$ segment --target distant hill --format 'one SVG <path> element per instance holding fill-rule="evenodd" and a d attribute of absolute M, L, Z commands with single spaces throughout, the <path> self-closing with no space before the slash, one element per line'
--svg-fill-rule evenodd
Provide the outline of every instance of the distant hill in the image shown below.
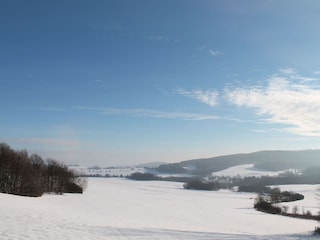
<path fill-rule="evenodd" d="M 149 163 L 145 163 L 136 165 L 135 167 L 140 168 L 155 168 L 161 165 L 167 164 L 164 162 L 151 162 Z"/>
<path fill-rule="evenodd" d="M 156 168 L 156 171 L 168 173 L 190 173 L 200 175 L 205 175 L 213 172 L 220 171 L 233 166 L 244 164 L 254 164 L 254 167 L 262 170 L 271 171 L 279 171 L 289 169 L 305 169 L 314 166 L 320 166 L 320 150 L 303 150 L 299 151 L 262 151 L 244 154 L 237 154 L 214 157 L 213 158 L 197 159 L 179 162 L 180 163 L 163 164 Z"/>

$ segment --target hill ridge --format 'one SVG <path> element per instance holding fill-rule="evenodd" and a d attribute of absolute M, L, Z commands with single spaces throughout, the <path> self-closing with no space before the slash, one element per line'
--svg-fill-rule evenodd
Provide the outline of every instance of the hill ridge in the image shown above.
<path fill-rule="evenodd" d="M 303 169 L 314 166 L 320 166 L 320 149 L 309 149 L 307 150 L 265 150 L 248 153 L 242 153 L 218 156 L 209 158 L 204 158 L 181 161 L 182 162 L 161 165 L 155 169 L 161 172 L 177 173 L 186 172 L 191 172 L 195 174 L 205 175 L 213 172 L 220 171 L 233 166 L 244 164 L 254 164 L 255 167 L 262 170 L 273 171 L 279 171 L 289 169 Z"/>

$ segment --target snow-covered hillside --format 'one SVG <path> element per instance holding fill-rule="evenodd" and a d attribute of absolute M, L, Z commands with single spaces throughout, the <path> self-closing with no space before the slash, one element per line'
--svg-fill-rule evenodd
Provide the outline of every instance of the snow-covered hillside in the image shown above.
<path fill-rule="evenodd" d="M 140 182 L 117 178 L 90 178 L 87 191 L 82 195 L 73 194 L 57 195 L 48 195 L 38 198 L 31 198 L 0 194 L 0 238 L 4 240 L 42 240 L 74 240 L 132 239 L 275 239 L 305 239 L 318 223 L 314 221 L 302 220 L 261 213 L 252 209 L 254 194 L 240 193 L 225 191 L 212 192 L 184 190 L 181 183 L 169 182 Z M 312 193 L 318 186 L 304 186 L 305 192 Z M 308 203 L 314 207 L 318 207 L 318 200 L 309 198 Z"/>
<path fill-rule="evenodd" d="M 249 177 L 253 176 L 257 177 L 266 176 L 275 176 L 279 174 L 283 173 L 287 171 L 294 171 L 293 169 L 289 169 L 281 171 L 264 171 L 260 169 L 255 168 L 254 165 L 255 164 L 244 164 L 242 165 L 238 165 L 225 169 L 224 170 L 212 173 L 213 176 L 221 176 L 238 177 L 236 176 L 245 177 Z"/>

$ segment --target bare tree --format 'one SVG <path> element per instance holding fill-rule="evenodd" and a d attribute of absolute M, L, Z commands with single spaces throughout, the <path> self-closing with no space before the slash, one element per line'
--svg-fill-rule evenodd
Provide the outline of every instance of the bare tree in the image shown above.
<path fill-rule="evenodd" d="M 12 150 L 7 144 L 0 144 L 0 192 L 7 193 L 29 196 L 40 196 L 45 192 L 52 192 L 61 194 L 65 192 L 73 192 L 82 193 L 86 181 L 76 177 L 74 173 L 70 170 L 64 164 L 52 159 L 49 159 L 46 165 L 41 157 L 35 154 L 29 156 L 27 150 L 16 151 Z"/>

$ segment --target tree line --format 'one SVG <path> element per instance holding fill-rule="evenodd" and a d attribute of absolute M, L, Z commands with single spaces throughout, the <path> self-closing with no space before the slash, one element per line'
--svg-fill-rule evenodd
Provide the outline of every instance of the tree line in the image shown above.
<path fill-rule="evenodd" d="M 74 172 L 68 169 L 66 165 L 53 159 L 49 159 L 45 162 L 39 155 L 35 154 L 29 155 L 26 150 L 17 151 L 10 148 L 10 146 L 4 143 L 0 143 L 0 192 L 24 196 L 38 197 L 45 193 L 54 193 L 58 194 L 67 193 L 82 193 L 85 186 L 85 180 L 76 176 Z"/>
<path fill-rule="evenodd" d="M 151 173 L 147 173 L 135 172 L 125 178 L 127 178 L 132 180 L 143 181 L 166 181 L 181 182 L 185 182 L 190 180 L 190 177 L 186 177 L 180 176 L 182 177 L 176 176 L 178 177 L 173 176 L 163 177 L 155 175 Z"/>
<path fill-rule="evenodd" d="M 293 206 L 292 213 L 287 212 L 289 207 L 284 205 L 282 206 L 278 205 L 279 203 L 290 202 L 296 201 L 305 199 L 302 194 L 286 191 L 282 192 L 279 188 L 272 188 L 269 193 L 259 193 L 255 199 L 254 206 L 255 209 L 262 212 L 297 218 L 304 219 L 315 220 L 320 221 L 320 214 L 314 215 L 309 211 L 304 211 L 303 208 L 301 213 L 297 212 L 299 210 L 297 206 Z M 317 232 L 320 228 L 316 228 Z"/>
<path fill-rule="evenodd" d="M 212 183 L 216 183 L 214 185 L 224 189 L 230 189 L 238 186 L 238 192 L 268 192 L 268 187 L 266 186 L 273 185 L 300 184 L 320 184 L 320 167 L 314 166 L 298 172 L 288 171 L 280 174 L 276 176 L 264 176 L 258 177 L 254 176 L 246 177 L 239 177 L 217 176 L 209 176 L 211 177 L 201 179 L 199 184 L 199 179 L 190 179 L 186 182 L 185 187 L 187 189 L 212 190 L 217 190 L 218 188 L 211 189 Z M 208 187 L 204 187 L 205 184 Z"/>

